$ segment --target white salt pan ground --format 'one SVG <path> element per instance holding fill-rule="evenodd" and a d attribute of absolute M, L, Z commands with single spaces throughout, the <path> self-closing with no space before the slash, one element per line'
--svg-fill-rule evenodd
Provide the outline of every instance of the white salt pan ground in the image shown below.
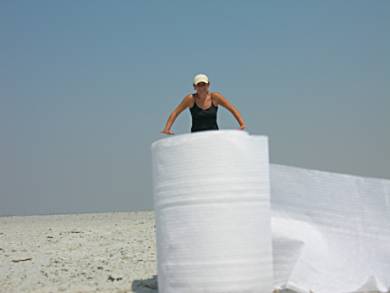
<path fill-rule="evenodd" d="M 146 212 L 108 213 L 14 217 L 0 217 L 0 292 L 140 292 L 155 292 L 156 280 L 154 279 L 156 272 L 154 224 L 154 214 L 151 210 Z"/>
<path fill-rule="evenodd" d="M 155 220 L 153 211 L 98 213 L 16 217 L 0 217 L 0 292 L 120 292 L 157 293 L 155 242 Z M 286 293 L 291 291 L 284 290 L 280 292 Z"/>

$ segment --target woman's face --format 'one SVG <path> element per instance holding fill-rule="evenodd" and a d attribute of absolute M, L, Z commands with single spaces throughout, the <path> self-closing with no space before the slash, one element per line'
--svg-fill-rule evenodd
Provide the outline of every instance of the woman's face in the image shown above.
<path fill-rule="evenodd" d="M 196 85 L 194 85 L 194 89 L 198 92 L 196 93 L 207 93 L 210 85 L 210 83 L 201 82 Z"/>

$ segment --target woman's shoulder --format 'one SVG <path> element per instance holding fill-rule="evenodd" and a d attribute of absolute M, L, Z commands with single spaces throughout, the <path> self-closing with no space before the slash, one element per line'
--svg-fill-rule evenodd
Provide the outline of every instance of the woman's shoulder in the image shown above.
<path fill-rule="evenodd" d="M 195 100 L 194 93 L 190 93 L 186 95 L 185 98 L 187 101 L 190 108 L 193 107 Z"/>
<path fill-rule="evenodd" d="M 211 96 L 216 99 L 217 99 L 223 95 L 219 92 L 211 92 Z"/>
<path fill-rule="evenodd" d="M 219 92 L 211 92 L 211 96 L 212 100 L 215 105 L 219 105 L 221 100 L 221 96 L 223 99 L 223 95 Z"/>

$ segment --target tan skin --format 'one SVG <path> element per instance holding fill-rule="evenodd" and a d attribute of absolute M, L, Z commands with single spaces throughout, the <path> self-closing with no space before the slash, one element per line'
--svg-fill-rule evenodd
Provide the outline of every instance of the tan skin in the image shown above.
<path fill-rule="evenodd" d="M 245 123 L 240 113 L 221 93 L 217 92 L 209 92 L 210 82 L 208 83 L 201 82 L 193 86 L 197 94 L 197 98 L 194 99 L 193 95 L 191 94 L 185 96 L 180 104 L 173 110 L 168 119 L 164 128 L 161 133 L 170 135 L 174 134 L 171 129 L 172 125 L 180 113 L 186 109 L 193 107 L 195 102 L 200 108 L 204 109 L 208 109 L 212 104 L 216 106 L 220 105 L 224 107 L 231 112 L 238 122 L 241 130 L 245 129 Z"/>

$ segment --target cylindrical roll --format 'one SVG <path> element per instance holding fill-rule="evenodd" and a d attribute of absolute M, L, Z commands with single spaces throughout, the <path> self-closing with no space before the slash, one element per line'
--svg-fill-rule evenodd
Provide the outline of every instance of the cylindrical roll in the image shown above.
<path fill-rule="evenodd" d="M 158 285 L 160 293 L 220 293 L 271 292 L 273 279 L 272 254 L 270 220 L 270 198 L 269 175 L 268 140 L 267 136 L 252 136 L 241 130 L 212 130 L 172 136 L 153 142 L 152 147 L 154 207 L 156 215 L 156 234 Z"/>

